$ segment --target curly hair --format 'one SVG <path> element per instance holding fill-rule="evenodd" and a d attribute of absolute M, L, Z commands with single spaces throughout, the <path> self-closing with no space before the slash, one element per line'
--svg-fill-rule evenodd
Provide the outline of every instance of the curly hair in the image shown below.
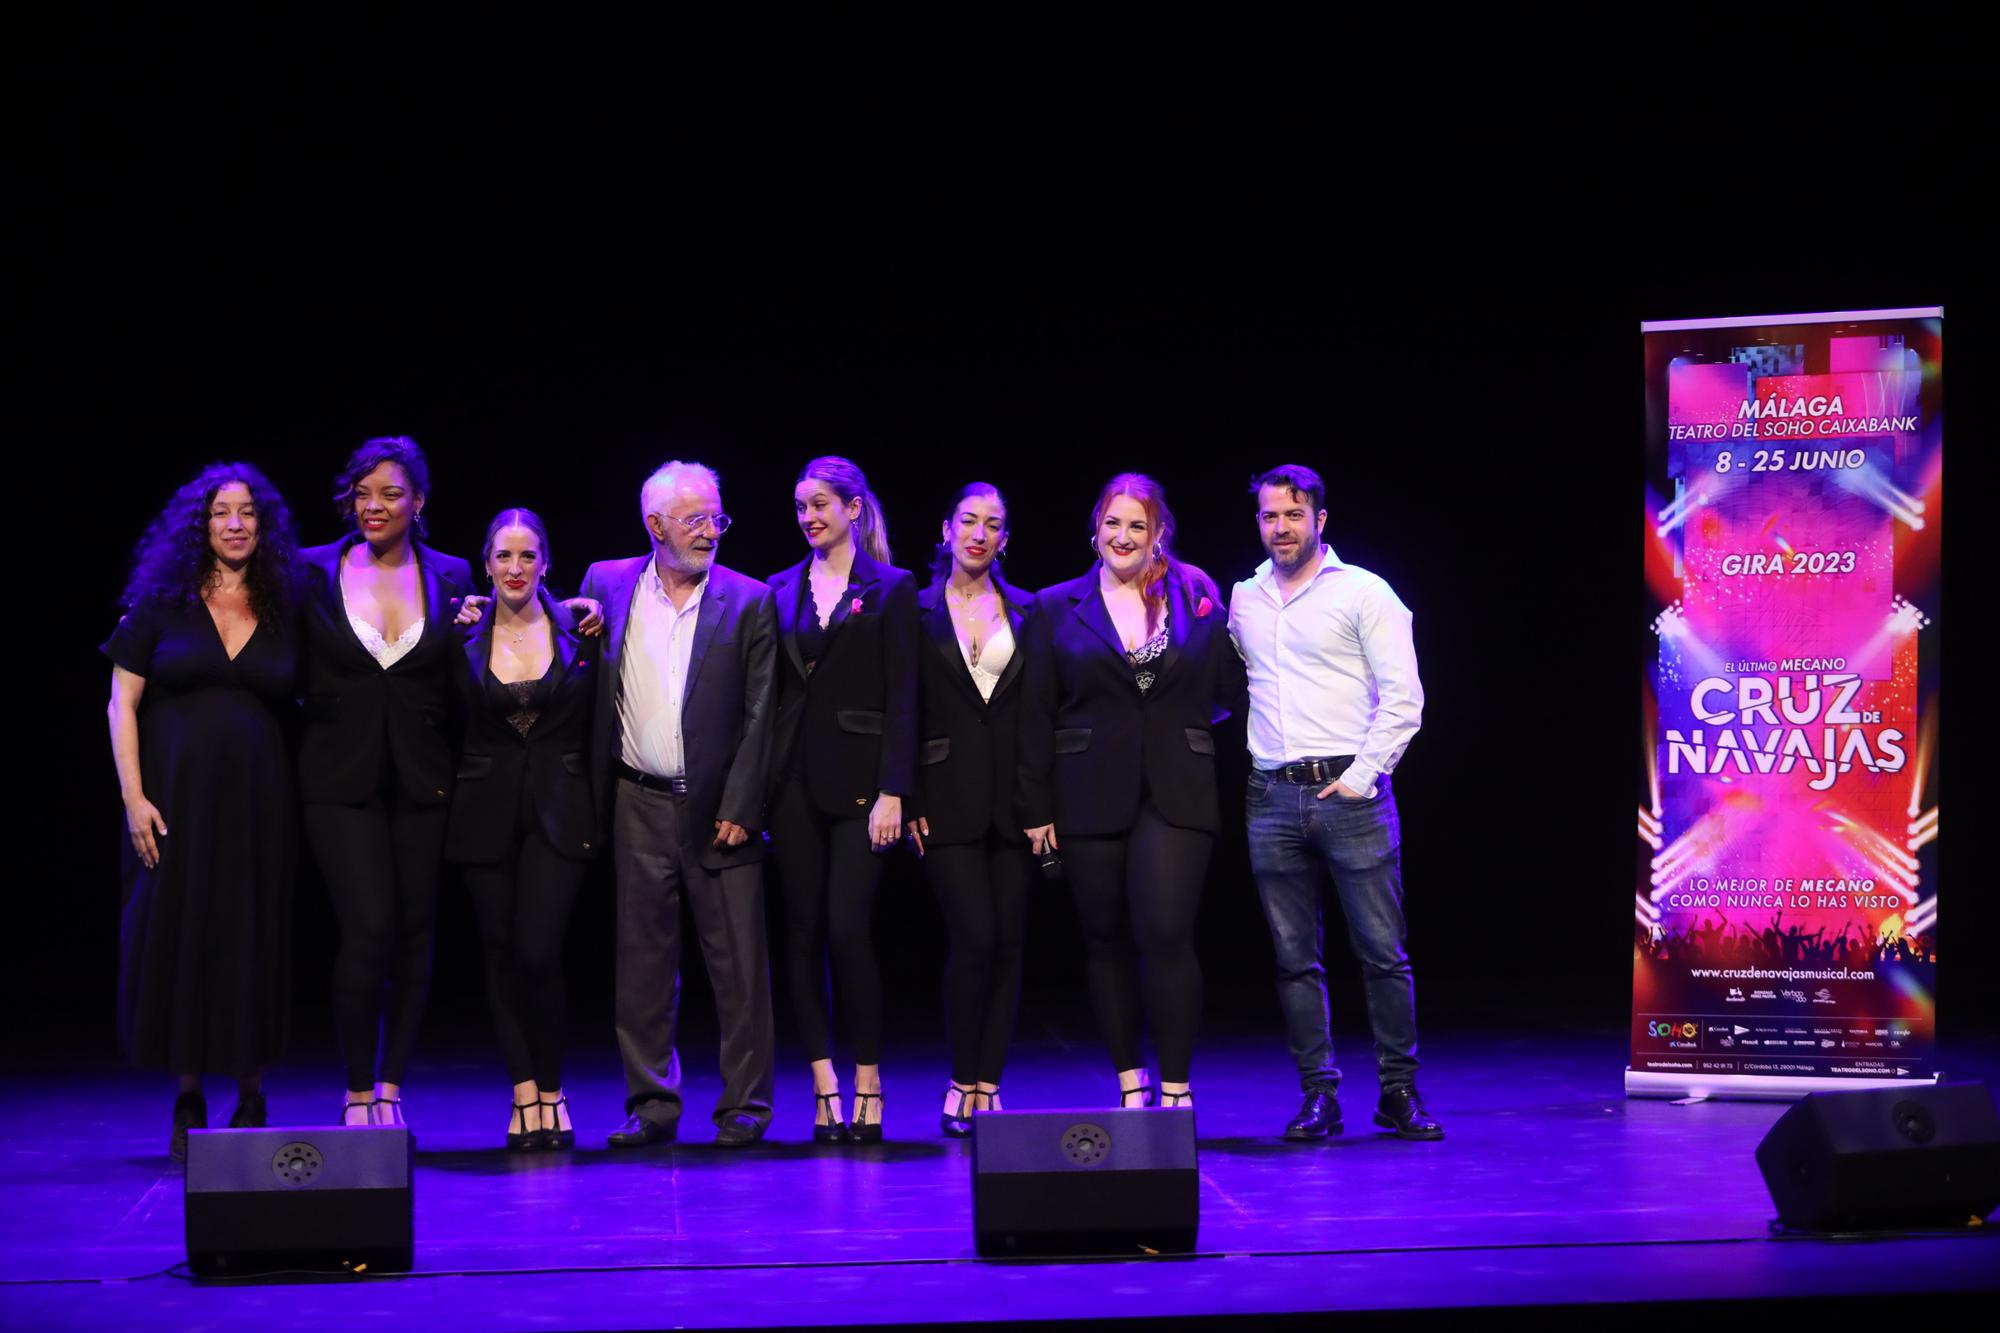
<path fill-rule="evenodd" d="M 245 571 L 250 607 L 259 620 L 281 621 L 292 611 L 296 589 L 297 545 L 287 505 L 273 484 L 256 467 L 240 462 L 214 462 L 179 488 L 149 525 L 134 549 L 132 568 L 120 604 L 129 609 L 151 600 L 169 604 L 197 601 L 215 574 L 216 557 L 209 539 L 209 513 L 217 493 L 234 482 L 247 486 L 258 514 L 257 543 Z"/>
<path fill-rule="evenodd" d="M 416 441 L 404 435 L 368 439 L 352 453 L 335 480 L 333 506 L 336 517 L 351 527 L 358 525 L 354 505 L 354 491 L 359 482 L 384 463 L 393 463 L 402 469 L 413 491 L 420 497 L 428 497 L 430 482 L 426 457 Z M 412 524 L 419 537 L 428 536 L 420 509 Z"/>

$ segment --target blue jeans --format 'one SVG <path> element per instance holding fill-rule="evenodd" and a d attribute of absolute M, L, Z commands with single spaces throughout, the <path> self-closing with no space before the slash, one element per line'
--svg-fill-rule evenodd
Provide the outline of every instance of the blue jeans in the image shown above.
<path fill-rule="evenodd" d="M 1362 976 L 1382 1087 L 1413 1084 L 1419 1063 L 1411 970 L 1406 953 L 1399 822 L 1389 777 L 1380 777 L 1373 799 L 1315 798 L 1322 784 L 1301 785 L 1278 780 L 1269 772 L 1254 769 L 1247 780 L 1246 809 L 1251 864 L 1274 944 L 1280 1004 L 1287 1023 L 1290 1049 L 1304 1085 L 1337 1085 L 1342 1075 L 1334 1063 L 1322 953 L 1321 908 L 1322 867 L 1331 875 Z"/>

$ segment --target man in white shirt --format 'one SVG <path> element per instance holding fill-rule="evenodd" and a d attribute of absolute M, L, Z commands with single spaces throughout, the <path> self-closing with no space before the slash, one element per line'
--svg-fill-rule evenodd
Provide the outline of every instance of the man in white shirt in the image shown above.
<path fill-rule="evenodd" d="M 1416 1090 L 1417 1038 L 1410 965 L 1404 947 L 1399 822 L 1389 777 L 1420 724 L 1423 698 L 1412 639 L 1410 613 L 1383 578 L 1342 561 L 1321 539 L 1326 518 L 1323 480 L 1306 466 L 1286 465 L 1265 473 L 1254 486 L 1261 539 L 1270 559 L 1234 589 L 1229 610 L 1229 632 L 1247 666 L 1250 700 L 1247 733 L 1254 766 L 1245 792 L 1251 863 L 1274 942 L 1280 999 L 1304 1093 L 1302 1109 L 1286 1128 L 1286 1139 L 1315 1140 L 1341 1130 L 1321 945 L 1322 874 L 1330 873 L 1362 975 L 1382 1088 L 1374 1122 L 1408 1139 L 1440 1139 L 1444 1133 Z"/>
<path fill-rule="evenodd" d="M 713 471 L 697 463 L 674 461 L 663 466 L 643 485 L 640 508 L 652 545 L 650 554 L 591 565 L 583 586 L 602 605 L 605 627 L 594 723 L 593 764 L 599 817 L 611 827 L 616 887 L 615 1022 L 627 1080 L 626 1124 L 608 1138 L 613 1147 L 634 1148 L 677 1138 L 682 1107 L 681 1074 L 675 1043 L 678 1016 L 682 898 L 687 900 L 716 1000 L 723 1088 L 712 1114 L 718 1146 L 742 1147 L 760 1140 L 770 1121 L 775 1046 L 761 865 L 774 706 L 777 623 L 772 593 L 765 584 L 715 563 L 717 546 L 730 525 Z"/>

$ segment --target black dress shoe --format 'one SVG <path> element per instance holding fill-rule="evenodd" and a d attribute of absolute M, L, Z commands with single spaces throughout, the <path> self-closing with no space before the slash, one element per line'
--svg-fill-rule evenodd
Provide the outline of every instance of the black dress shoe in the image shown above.
<path fill-rule="evenodd" d="M 677 1136 L 678 1122 L 650 1120 L 633 1111 L 620 1130 L 609 1135 L 607 1141 L 612 1148 L 636 1148 L 662 1142 L 673 1142 Z"/>
<path fill-rule="evenodd" d="M 186 1159 L 188 1130 L 196 1128 L 207 1129 L 207 1110 L 204 1096 L 199 1090 L 179 1093 L 174 1104 L 169 1156 L 178 1161 Z"/>
<path fill-rule="evenodd" d="M 1398 1138 L 1416 1140 L 1440 1140 L 1445 1136 L 1442 1127 L 1424 1108 L 1421 1095 L 1413 1085 L 1404 1084 L 1383 1088 L 1373 1120 L 1376 1125 L 1394 1131 Z"/>
<path fill-rule="evenodd" d="M 1341 1112 L 1335 1091 L 1332 1087 L 1316 1084 L 1307 1088 L 1300 1110 L 1284 1129 L 1283 1139 L 1294 1141 L 1313 1141 L 1340 1134 L 1343 1128 Z"/>
<path fill-rule="evenodd" d="M 715 1140 L 717 1147 L 734 1148 L 745 1147 L 760 1141 L 766 1129 L 753 1117 L 746 1114 L 735 1114 L 718 1130 Z"/>
<path fill-rule="evenodd" d="M 266 1126 L 267 1112 L 266 1099 L 261 1092 L 241 1093 L 228 1123 L 228 1128 L 262 1128 Z"/>

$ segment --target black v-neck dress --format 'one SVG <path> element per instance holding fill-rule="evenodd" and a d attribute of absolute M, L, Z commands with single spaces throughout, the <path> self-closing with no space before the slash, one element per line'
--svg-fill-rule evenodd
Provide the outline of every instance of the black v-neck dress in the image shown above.
<path fill-rule="evenodd" d="M 148 870 L 124 838 L 118 1027 L 122 1048 L 137 1066 L 177 1073 L 247 1074 L 277 1060 L 285 1048 L 290 1008 L 291 918 L 297 843 L 294 786 L 285 725 L 294 705 L 299 648 L 295 630 L 263 621 L 232 661 L 204 604 L 135 606 L 103 648 L 113 663 L 146 679 L 139 712 L 140 760 L 145 796 L 159 809 L 168 829 L 157 866 Z"/>

